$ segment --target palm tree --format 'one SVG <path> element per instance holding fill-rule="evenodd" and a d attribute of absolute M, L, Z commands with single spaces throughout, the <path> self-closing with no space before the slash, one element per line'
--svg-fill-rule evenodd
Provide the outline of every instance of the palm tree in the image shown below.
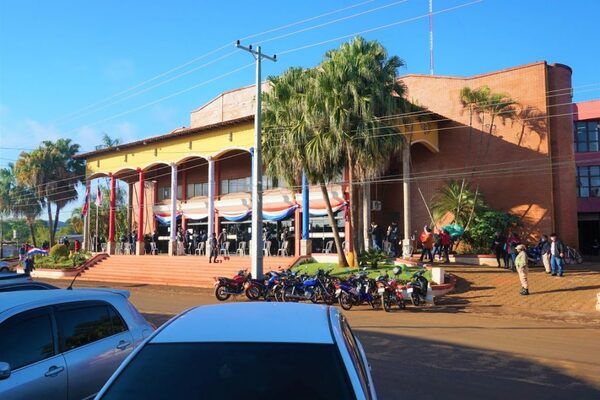
<path fill-rule="evenodd" d="M 121 144 L 121 139 L 117 138 L 111 138 L 107 133 L 103 133 L 101 140 L 102 144 L 100 145 L 105 148 L 110 148 L 115 147 Z"/>
<path fill-rule="evenodd" d="M 37 199 L 34 191 L 30 188 L 26 186 L 17 184 L 14 172 L 14 166 L 11 162 L 8 168 L 4 168 L 0 169 L 0 213 L 25 218 L 30 231 L 32 243 L 36 246 L 36 237 L 34 227 L 35 218 L 41 213 L 41 206 Z"/>
<path fill-rule="evenodd" d="M 465 227 L 473 213 L 483 208 L 485 204 L 482 198 L 465 186 L 457 181 L 452 180 L 437 191 L 432 200 L 432 206 L 431 206 L 433 217 L 436 222 L 440 222 L 449 216 L 452 216 L 452 222 Z"/>
<path fill-rule="evenodd" d="M 403 137 L 392 130 L 381 118 L 397 112 L 402 102 L 405 89 L 396 79 L 398 68 L 404 66 L 404 62 L 396 56 L 389 57 L 384 47 L 378 41 L 367 41 L 359 36 L 344 44 L 338 49 L 328 51 L 319 68 L 317 79 L 318 90 L 324 105 L 324 114 L 328 116 L 330 128 L 337 137 L 340 152 L 345 158 L 350 188 L 350 215 L 353 232 L 352 237 L 354 248 L 360 250 L 362 241 L 359 236 L 362 230 L 358 225 L 358 211 L 361 198 L 358 194 L 359 187 L 354 180 L 367 180 L 377 176 L 387 169 L 392 154 L 401 148 Z"/>
<path fill-rule="evenodd" d="M 36 197 L 46 205 L 48 216 L 48 225 L 50 241 L 54 243 L 60 210 L 69 202 L 77 198 L 76 186 L 82 181 L 85 168 L 82 160 L 72 158 L 79 150 L 79 145 L 71 143 L 71 139 L 59 139 L 55 142 L 45 141 L 36 149 L 29 153 L 23 151 L 15 166 L 15 171 L 17 183 L 34 189 Z M 52 206 L 53 202 L 55 207 L 55 217 L 52 216 Z"/>
<path fill-rule="evenodd" d="M 342 169 L 343 165 L 335 135 L 331 134 L 328 123 L 328 119 L 324 113 L 321 99 L 316 90 L 316 70 L 304 70 L 300 68 L 290 68 L 280 76 L 268 78 L 272 88 L 265 96 L 263 119 L 264 133 L 263 139 L 264 143 L 263 154 L 267 175 L 285 178 L 291 188 L 296 186 L 302 173 L 306 174 L 310 184 L 318 184 L 321 190 L 338 253 L 338 263 L 342 266 L 348 266 L 331 205 L 326 183 L 334 178 Z M 308 212 L 306 204 L 304 212 Z"/>

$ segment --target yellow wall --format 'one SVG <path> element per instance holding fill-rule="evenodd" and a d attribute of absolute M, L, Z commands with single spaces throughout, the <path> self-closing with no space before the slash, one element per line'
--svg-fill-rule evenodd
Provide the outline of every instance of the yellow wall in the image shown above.
<path fill-rule="evenodd" d="M 427 147 L 431 151 L 435 153 L 439 153 L 439 148 L 438 131 L 437 122 L 430 122 L 426 123 L 420 123 L 413 125 L 411 141 L 411 145 L 417 143 L 421 143 Z M 410 133 L 409 129 L 402 129 L 403 132 Z"/>
<path fill-rule="evenodd" d="M 239 149 L 248 150 L 253 146 L 254 130 L 253 123 L 245 123 L 237 126 L 233 126 L 207 131 L 200 132 L 194 135 L 185 136 L 161 141 L 124 149 L 120 151 L 116 150 L 86 158 L 86 174 L 87 178 L 117 173 L 128 170 L 134 170 L 138 168 L 146 169 L 154 165 L 161 164 L 179 163 L 187 158 L 194 156 L 206 158 L 210 156 L 216 157 L 230 149 Z"/>

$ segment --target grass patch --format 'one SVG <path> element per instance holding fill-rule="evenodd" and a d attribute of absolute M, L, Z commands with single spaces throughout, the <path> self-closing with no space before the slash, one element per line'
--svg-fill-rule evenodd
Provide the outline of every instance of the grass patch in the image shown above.
<path fill-rule="evenodd" d="M 315 274 L 318 269 L 328 270 L 332 270 L 331 275 L 341 278 L 344 278 L 351 274 L 359 272 L 359 268 L 344 268 L 340 267 L 335 263 L 315 263 L 306 263 L 292 268 L 293 271 L 298 271 L 305 272 L 310 275 Z M 367 270 L 369 278 L 375 278 L 386 273 L 390 276 L 394 276 L 393 269 L 398 265 L 391 265 L 382 265 L 376 269 L 369 269 Z M 411 267 L 404 265 L 397 266 L 402 268 L 402 273 L 397 276 L 402 281 L 407 282 L 411 280 L 413 274 L 421 268 L 417 267 Z M 431 282 L 431 272 L 427 270 L 424 276 Z"/>

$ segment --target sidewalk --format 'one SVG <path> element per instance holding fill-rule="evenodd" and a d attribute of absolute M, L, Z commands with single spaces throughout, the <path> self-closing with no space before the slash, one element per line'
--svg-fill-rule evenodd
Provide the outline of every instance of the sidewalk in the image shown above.
<path fill-rule="evenodd" d="M 520 285 L 517 274 L 497 267 L 448 265 L 445 270 L 459 277 L 455 291 L 439 301 L 440 305 L 455 306 L 467 309 L 473 312 L 506 313 L 513 313 L 525 316 L 547 316 L 564 320 L 574 319 L 600 322 L 600 312 L 595 309 L 597 294 L 600 290 L 600 264 L 584 263 L 584 264 L 567 266 L 565 270 L 565 276 L 561 278 L 545 274 L 543 267 L 530 268 L 529 277 L 529 296 L 523 296 L 519 295 Z"/>

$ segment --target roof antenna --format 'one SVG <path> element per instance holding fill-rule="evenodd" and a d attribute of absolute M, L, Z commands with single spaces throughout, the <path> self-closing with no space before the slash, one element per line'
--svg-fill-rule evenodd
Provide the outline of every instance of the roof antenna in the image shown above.
<path fill-rule="evenodd" d="M 429 0 L 429 39 L 430 61 L 430 75 L 434 75 L 434 63 L 433 42 L 433 0 Z"/>
<path fill-rule="evenodd" d="M 76 279 L 82 274 L 83 270 L 80 270 L 73 279 L 70 284 L 66 289 L 67 290 L 72 290 L 73 284 L 74 284 Z"/>

